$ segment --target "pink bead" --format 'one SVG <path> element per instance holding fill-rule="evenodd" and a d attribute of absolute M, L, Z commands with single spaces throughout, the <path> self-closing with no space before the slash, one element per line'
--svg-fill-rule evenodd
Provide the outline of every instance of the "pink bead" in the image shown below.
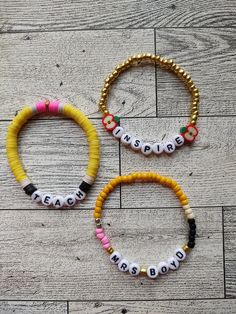
<path fill-rule="evenodd" d="M 103 228 L 96 228 L 96 234 L 102 233 L 103 232 Z"/>
<path fill-rule="evenodd" d="M 106 243 L 108 244 L 103 244 L 103 247 L 104 249 L 108 249 L 110 247 L 110 243 Z"/>
<path fill-rule="evenodd" d="M 99 233 L 98 235 L 97 233 L 97 238 L 101 240 L 105 235 L 103 234 L 105 233 Z"/>
<path fill-rule="evenodd" d="M 51 101 L 49 104 L 49 112 L 54 113 L 58 113 L 59 111 L 59 101 L 57 100 L 55 101 Z"/>
<path fill-rule="evenodd" d="M 37 102 L 36 107 L 37 111 L 40 112 L 46 112 L 47 111 L 47 107 L 46 106 L 45 101 L 39 101 L 41 102 Z"/>
<path fill-rule="evenodd" d="M 104 245 L 108 243 L 109 243 L 109 241 L 107 237 L 105 236 L 104 236 L 101 241 L 102 241 L 102 242 Z"/>

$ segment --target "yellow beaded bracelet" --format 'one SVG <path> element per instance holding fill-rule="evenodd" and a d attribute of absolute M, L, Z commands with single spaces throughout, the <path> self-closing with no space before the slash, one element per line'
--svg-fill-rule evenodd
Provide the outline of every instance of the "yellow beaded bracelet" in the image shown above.
<path fill-rule="evenodd" d="M 110 255 L 110 259 L 111 263 L 117 265 L 119 270 L 123 272 L 128 272 L 133 276 L 146 275 L 150 278 L 156 278 L 160 274 L 165 274 L 170 270 L 175 270 L 179 267 L 179 263 L 185 259 L 186 255 L 195 245 L 196 226 L 193 212 L 189 205 L 188 199 L 177 182 L 169 178 L 156 173 L 150 173 L 143 172 L 139 173 L 134 173 L 124 176 L 118 176 L 110 181 L 103 189 L 97 197 L 94 213 L 96 228 L 96 236 L 101 242 L 103 247 Z M 189 235 L 188 242 L 181 247 L 176 249 L 174 255 L 165 262 L 160 262 L 157 267 L 152 265 L 148 267 L 144 266 L 141 266 L 135 262 L 130 263 L 117 251 L 114 250 L 110 243 L 110 241 L 106 235 L 101 221 L 103 204 L 110 192 L 114 190 L 116 186 L 122 183 L 132 183 L 137 181 L 146 182 L 155 182 L 172 189 L 180 201 L 189 225 Z"/>
<path fill-rule="evenodd" d="M 163 152 L 170 154 L 174 152 L 176 148 L 180 147 L 185 143 L 192 143 L 198 134 L 198 130 L 196 127 L 197 118 L 198 118 L 199 91 L 188 73 L 177 65 L 173 60 L 165 58 L 147 53 L 132 56 L 117 66 L 115 68 L 111 74 L 106 77 L 101 93 L 99 104 L 99 110 L 104 114 L 102 121 L 105 128 L 108 132 L 111 132 L 116 139 L 120 139 L 121 143 L 127 147 L 131 147 L 135 151 L 141 151 L 146 156 L 152 154 L 159 155 Z M 133 136 L 129 133 L 125 132 L 124 128 L 119 125 L 120 117 L 112 115 L 107 108 L 107 100 L 110 88 L 119 75 L 132 66 L 140 64 L 142 62 L 151 62 L 174 73 L 184 82 L 192 97 L 191 110 L 191 115 L 189 123 L 185 126 L 180 128 L 180 131 L 169 140 L 164 143 L 158 142 L 151 144 L 135 136 Z"/>
<path fill-rule="evenodd" d="M 36 202 L 41 202 L 46 206 L 52 205 L 56 208 L 60 208 L 64 206 L 74 206 L 77 201 L 82 201 L 85 197 L 96 177 L 99 166 L 100 156 L 100 149 L 98 136 L 96 130 L 87 117 L 78 109 L 72 105 L 69 104 L 63 105 L 58 101 L 41 101 L 32 107 L 28 106 L 24 107 L 16 116 L 9 125 L 7 132 L 6 145 L 6 149 L 9 165 L 15 177 L 17 182 L 19 182 L 27 195 L 31 196 L 32 200 Z M 18 135 L 22 127 L 30 118 L 38 113 L 63 114 L 68 117 L 73 119 L 78 125 L 80 125 L 85 132 L 87 136 L 89 147 L 89 160 L 85 176 L 79 187 L 75 192 L 64 197 L 58 195 L 54 196 L 48 193 L 44 193 L 38 190 L 30 181 L 22 165 L 18 155 Z"/>

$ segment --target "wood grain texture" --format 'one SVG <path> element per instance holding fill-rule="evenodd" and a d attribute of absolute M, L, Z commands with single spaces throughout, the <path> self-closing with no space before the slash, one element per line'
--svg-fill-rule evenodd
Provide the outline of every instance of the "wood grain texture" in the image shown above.
<path fill-rule="evenodd" d="M 154 52 L 154 30 L 110 30 L 106 31 L 56 32 L 21 34 L 5 34 L 0 36 L 0 46 L 1 56 L 0 60 L 1 110 L 1 119 L 11 119 L 14 113 L 26 104 L 34 104 L 39 98 L 53 99 L 58 98 L 64 103 L 74 103 L 87 115 L 101 117 L 98 107 L 99 96 L 104 80 L 114 67 L 131 55 L 144 51 Z M 155 73 L 155 69 L 152 65 L 148 67 L 137 67 L 124 74 L 120 82 L 112 89 L 109 101 L 109 106 L 113 112 L 121 116 L 156 116 Z"/>
<path fill-rule="evenodd" d="M 136 171 L 153 171 L 158 172 L 163 175 L 172 177 L 180 184 L 188 196 L 190 201 L 191 206 L 216 206 L 230 204 L 228 206 L 236 204 L 235 185 L 236 170 L 235 166 L 236 158 L 236 150 L 235 141 L 231 138 L 234 131 L 236 120 L 234 117 L 225 118 L 221 117 L 219 118 L 200 118 L 198 126 L 199 128 L 199 135 L 195 142 L 192 146 L 185 145 L 176 151 L 170 156 L 163 154 L 159 156 L 152 155 L 147 158 L 140 153 L 136 153 L 122 145 L 121 150 L 121 166 L 122 174 L 125 174 Z M 164 136 L 164 142 L 174 136 L 181 126 L 186 124 L 187 118 L 144 118 L 142 119 L 122 119 L 121 125 L 124 126 L 127 132 L 142 139 L 146 142 L 153 143 L 161 141 Z M 122 189 L 122 206 L 136 208 L 161 206 L 159 207 L 179 206 L 178 200 L 175 196 L 169 189 L 160 187 L 156 185 L 142 184 L 136 186 L 127 186 Z"/>
<path fill-rule="evenodd" d="M 124 28 L 162 27 L 167 26 L 182 27 L 231 26 L 235 25 L 235 1 L 231 0 L 225 1 L 218 0 L 212 1 L 207 1 L 199 0 L 198 2 L 191 0 L 189 1 L 179 0 L 172 3 L 167 3 L 159 0 L 139 1 L 135 0 L 103 1 L 98 0 L 94 1 L 69 1 L 57 0 L 52 2 L 47 0 L 38 0 L 33 2 L 20 0 L 16 1 L 7 1 L 1 0 L 0 4 L 1 20 L 0 28 L 2 32 L 7 32 L 31 30 L 43 31 L 50 30 L 73 29 Z"/>
<path fill-rule="evenodd" d="M 38 120 L 30 121 L 21 132 L 19 140 L 19 151 L 23 165 L 33 183 L 42 191 L 66 196 L 74 191 L 78 188 L 85 173 L 88 161 L 88 145 L 86 136 L 82 129 L 72 120 L 59 118 L 58 120 Z M 9 168 L 6 158 L 5 145 L 5 133 L 8 123 L 3 121 L 0 125 L 3 130 L 0 136 L 0 153 L 2 164 L 0 169 L 1 185 L 1 202 L 0 209 L 42 209 L 46 206 L 36 204 L 26 195 L 15 179 Z M 100 169 L 96 181 L 86 199 L 81 203 L 80 208 L 90 208 L 94 206 L 97 195 L 109 178 L 110 179 L 119 174 L 119 143 L 112 143 L 109 139 L 109 134 L 103 130 L 100 120 L 92 120 L 98 131 L 102 148 Z M 118 189 L 111 197 L 108 207 L 117 207 L 120 203 L 120 195 Z"/>
<path fill-rule="evenodd" d="M 204 313 L 211 314 L 220 314 L 224 313 L 231 314 L 235 313 L 236 307 L 236 300 L 212 300 L 195 300 L 161 301 L 144 301 L 146 302 L 139 301 L 131 302 L 133 301 L 110 302 L 72 302 L 68 305 L 70 309 L 69 314 L 77 314 L 81 313 L 86 314 L 100 314 L 104 313 L 109 314 L 123 314 L 127 313 L 132 314 L 166 314 L 175 313 L 190 314 L 188 313 L 196 314 L 200 314 Z"/>
<path fill-rule="evenodd" d="M 210 28 L 204 29 L 185 29 L 163 29 L 156 30 L 156 45 L 157 53 L 166 57 L 173 59 L 190 74 L 194 82 L 199 89 L 201 97 L 199 111 L 201 115 L 236 115 L 235 101 L 236 95 L 235 87 L 236 83 L 235 75 L 236 71 L 236 60 L 235 53 L 236 35 L 234 29 L 214 29 Z M 157 88 L 158 110 L 159 116 L 167 116 L 190 115 L 190 95 L 181 80 L 171 73 L 157 68 Z"/>
<path fill-rule="evenodd" d="M 108 254 L 102 250 L 101 245 L 95 238 L 94 233 L 95 229 L 91 210 L 73 210 L 69 211 L 55 210 L 32 211 L 18 210 L 2 210 L 0 231 L 1 247 L 0 264 L 1 270 L 0 299 L 49 300 L 140 300 L 152 300 L 194 298 L 222 298 L 224 294 L 222 242 L 222 212 L 220 207 L 204 209 L 200 208 L 195 209 L 198 229 L 197 234 L 196 247 L 182 264 L 178 271 L 169 273 L 168 276 L 160 276 L 156 282 L 146 278 L 134 278 L 127 274 L 120 273 L 116 267 L 110 263 Z M 104 224 L 114 246 L 130 260 L 157 264 L 160 260 L 165 259 L 171 255 L 176 247 L 184 242 L 187 236 L 187 224 L 183 219 L 181 211 L 177 208 L 165 209 L 151 209 L 131 210 L 117 209 L 105 210 Z"/>
<path fill-rule="evenodd" d="M 226 288 L 226 297 L 229 298 L 235 298 L 236 296 L 236 232 L 235 228 L 236 222 L 236 207 L 225 207 L 223 208 L 224 212 L 224 238 L 225 244 L 224 242 L 225 248 L 225 268 Z"/>
<path fill-rule="evenodd" d="M 65 302 L 51 302 L 27 301 L 29 302 L 23 301 L 0 301 L 0 312 L 6 314 L 46 314 L 66 314 L 67 312 L 67 303 Z"/>

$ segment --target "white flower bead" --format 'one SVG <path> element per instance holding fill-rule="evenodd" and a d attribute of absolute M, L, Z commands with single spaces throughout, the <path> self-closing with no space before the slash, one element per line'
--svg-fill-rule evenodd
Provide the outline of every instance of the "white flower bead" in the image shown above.
<path fill-rule="evenodd" d="M 60 208 L 64 205 L 65 201 L 64 197 L 60 196 L 55 196 L 52 201 L 53 206 L 56 208 Z"/>
<path fill-rule="evenodd" d="M 140 272 L 140 266 L 136 263 L 131 263 L 129 266 L 129 272 L 131 275 L 132 276 L 138 276 Z"/>
<path fill-rule="evenodd" d="M 129 267 L 129 263 L 126 259 L 122 259 L 119 263 L 118 266 L 119 270 L 123 272 L 124 272 L 128 271 Z"/>
<path fill-rule="evenodd" d="M 75 196 L 72 194 L 71 195 L 67 195 L 65 198 L 65 204 L 70 207 L 74 206 L 76 202 Z"/>
<path fill-rule="evenodd" d="M 153 143 L 152 149 L 154 153 L 158 155 L 162 153 L 164 150 L 164 145 L 161 143 L 155 143 L 154 145 Z"/>
<path fill-rule="evenodd" d="M 131 142 L 131 148 L 135 151 L 140 150 L 143 144 L 143 143 L 140 139 L 136 138 L 133 138 Z"/>
<path fill-rule="evenodd" d="M 179 265 L 179 262 L 176 258 L 172 257 L 170 258 L 169 258 L 167 262 L 169 269 L 174 270 L 178 269 Z"/>
<path fill-rule="evenodd" d="M 174 152 L 175 150 L 175 144 L 172 142 L 166 142 L 164 145 L 164 151 L 168 154 L 170 154 Z"/>
<path fill-rule="evenodd" d="M 43 194 L 41 191 L 37 190 L 31 195 L 31 199 L 34 201 L 38 203 L 39 202 L 42 200 Z"/>
<path fill-rule="evenodd" d="M 132 136 L 130 134 L 126 133 L 122 135 L 121 138 L 121 142 L 125 145 L 129 145 L 132 141 Z"/>
<path fill-rule="evenodd" d="M 166 274 L 169 270 L 168 264 L 165 262 L 160 262 L 158 265 L 158 273 L 162 274 Z"/>
<path fill-rule="evenodd" d="M 122 134 L 123 136 L 124 130 L 122 127 L 118 126 L 112 131 L 114 137 L 117 138 L 121 138 Z"/>
<path fill-rule="evenodd" d="M 86 197 L 86 193 L 79 188 L 75 191 L 74 195 L 75 193 L 75 199 L 79 201 L 81 201 Z"/>
<path fill-rule="evenodd" d="M 184 139 L 182 135 L 181 134 L 177 134 L 174 138 L 173 141 L 175 145 L 175 146 L 179 147 L 183 145 L 184 143 Z"/>
<path fill-rule="evenodd" d="M 158 275 L 158 270 L 156 266 L 149 266 L 147 269 L 147 275 L 148 277 L 153 279 L 157 277 Z"/>
<path fill-rule="evenodd" d="M 152 145 L 148 143 L 144 143 L 141 148 L 141 152 L 145 155 L 146 155 L 146 156 L 151 154 L 152 152 Z"/>
<path fill-rule="evenodd" d="M 182 248 L 177 248 L 179 249 L 176 249 L 174 257 L 179 261 L 183 261 L 186 257 L 186 253 L 185 252 Z"/>
<path fill-rule="evenodd" d="M 46 206 L 50 206 L 52 204 L 53 196 L 49 194 L 47 194 L 45 193 L 42 198 L 42 204 L 44 204 Z"/>
<path fill-rule="evenodd" d="M 118 263 L 122 260 L 122 256 L 119 252 L 115 251 L 110 255 L 110 260 L 112 264 L 120 264 Z"/>

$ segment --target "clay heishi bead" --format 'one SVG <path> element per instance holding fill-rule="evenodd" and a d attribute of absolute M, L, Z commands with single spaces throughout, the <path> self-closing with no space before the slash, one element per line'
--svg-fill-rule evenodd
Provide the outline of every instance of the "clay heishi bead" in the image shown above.
<path fill-rule="evenodd" d="M 132 136 L 130 134 L 126 133 L 121 136 L 121 141 L 124 145 L 128 145 L 131 144 L 132 140 Z"/>
<path fill-rule="evenodd" d="M 123 259 L 119 262 L 118 266 L 119 270 L 123 272 L 125 272 L 129 270 L 129 262 L 125 259 Z"/>
<path fill-rule="evenodd" d="M 169 269 L 173 270 L 177 270 L 179 266 L 179 262 L 176 258 L 172 257 L 170 258 L 169 258 L 167 262 Z"/>
<path fill-rule="evenodd" d="M 112 131 L 114 137 L 117 138 L 121 138 L 122 134 L 123 136 L 124 130 L 122 127 L 118 126 Z"/>
<path fill-rule="evenodd" d="M 43 193 L 41 191 L 37 190 L 31 195 L 31 199 L 37 203 L 41 201 L 43 196 Z"/>
<path fill-rule="evenodd" d="M 136 151 L 140 150 L 143 144 L 143 143 L 140 139 L 136 138 L 133 138 L 131 142 L 131 148 L 135 151 Z"/>
<path fill-rule="evenodd" d="M 175 150 L 175 144 L 172 142 L 166 142 L 164 145 L 164 151 L 168 154 L 170 154 L 174 152 Z"/>
<path fill-rule="evenodd" d="M 64 197 L 60 196 L 56 196 L 54 197 L 53 198 L 52 203 L 55 208 L 59 208 L 63 207 L 63 206 L 65 202 L 65 201 Z"/>
<path fill-rule="evenodd" d="M 72 193 L 71 195 L 67 195 L 65 198 L 65 205 L 69 207 L 71 207 L 75 205 L 76 201 L 75 197 Z"/>
<path fill-rule="evenodd" d="M 129 266 L 129 272 L 131 275 L 132 276 L 138 276 L 140 272 L 140 266 L 136 263 L 131 263 Z"/>
<path fill-rule="evenodd" d="M 144 143 L 141 148 L 141 152 L 145 155 L 147 156 L 151 154 L 152 152 L 152 145 L 148 143 Z"/>
<path fill-rule="evenodd" d="M 158 267 L 158 273 L 162 274 L 166 274 L 169 270 L 168 264 L 165 262 L 161 262 L 159 263 L 157 269 Z"/>
<path fill-rule="evenodd" d="M 164 145 L 161 143 L 154 143 L 152 147 L 153 152 L 158 155 L 162 153 L 164 150 Z"/>
<path fill-rule="evenodd" d="M 156 266 L 149 266 L 147 269 L 147 276 L 150 278 L 155 279 L 158 275 L 158 270 Z"/>
<path fill-rule="evenodd" d="M 23 188 L 26 194 L 30 196 L 36 191 L 37 191 L 37 188 L 31 183 L 30 183 Z"/>
<path fill-rule="evenodd" d="M 112 264 L 120 264 L 118 263 L 122 260 L 122 256 L 119 252 L 115 251 L 110 255 L 110 260 Z"/>
<path fill-rule="evenodd" d="M 174 137 L 173 141 L 176 147 L 179 147 L 183 145 L 184 143 L 184 139 L 182 135 L 178 134 Z"/>
<path fill-rule="evenodd" d="M 44 204 L 46 206 L 50 206 L 52 204 L 53 196 L 50 194 L 44 194 L 42 198 L 42 204 Z"/>
<path fill-rule="evenodd" d="M 174 257 L 179 261 L 183 261 L 186 257 L 186 253 L 185 252 L 182 248 L 177 248 L 179 249 L 176 249 Z"/>
<path fill-rule="evenodd" d="M 81 201 L 86 197 L 86 193 L 80 189 L 77 189 L 74 194 L 75 194 L 75 199 L 79 201 Z"/>

